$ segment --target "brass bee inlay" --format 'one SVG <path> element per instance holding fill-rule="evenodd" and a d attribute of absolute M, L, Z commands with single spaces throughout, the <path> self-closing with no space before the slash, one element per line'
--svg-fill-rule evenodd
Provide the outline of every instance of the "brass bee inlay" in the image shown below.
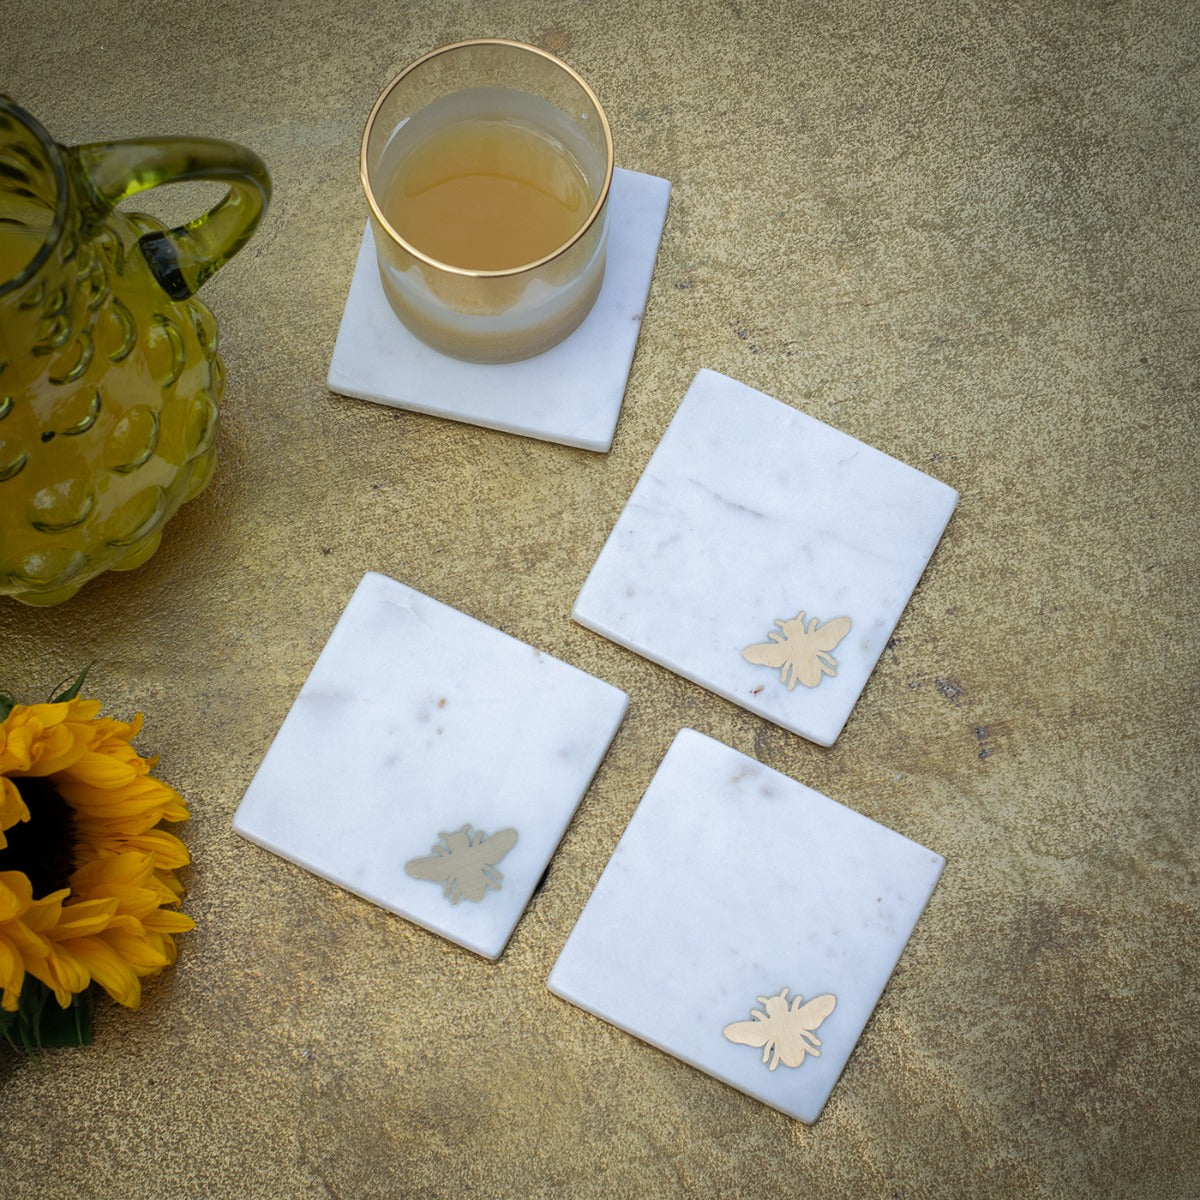
<path fill-rule="evenodd" d="M 792 691 L 798 681 L 808 688 L 816 687 L 825 676 L 836 676 L 838 663 L 831 652 L 851 630 L 851 619 L 844 615 L 821 624 L 814 616 L 805 626 L 806 612 L 802 610 L 791 620 L 776 619 L 774 623 L 779 628 L 769 633 L 769 641 L 750 645 L 743 650 L 743 657 L 751 663 L 779 669 L 781 681 Z"/>
<path fill-rule="evenodd" d="M 751 1020 L 734 1022 L 723 1029 L 724 1037 L 733 1043 L 763 1048 L 762 1062 L 773 1072 L 781 1061 L 788 1067 L 800 1067 L 807 1054 L 819 1058 L 821 1041 L 814 1032 L 835 1008 L 836 998 L 830 994 L 818 996 L 805 1003 L 798 993 L 789 1004 L 787 999 L 789 988 L 785 987 L 777 996 L 756 997 L 763 1010 L 751 1009 Z"/>
<path fill-rule="evenodd" d="M 504 829 L 488 836 L 468 823 L 456 831 L 439 833 L 439 841 L 433 845 L 433 855 L 414 858 L 405 864 L 406 873 L 412 877 L 442 884 L 444 896 L 455 906 L 464 898 L 474 901 L 481 901 L 489 890 L 499 890 L 504 876 L 495 867 L 517 842 L 518 834 L 514 828 Z"/>

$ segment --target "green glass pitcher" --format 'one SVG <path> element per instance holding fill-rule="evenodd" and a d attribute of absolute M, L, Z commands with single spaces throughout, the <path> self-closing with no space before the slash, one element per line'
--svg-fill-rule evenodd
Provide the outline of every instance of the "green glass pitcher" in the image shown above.
<path fill-rule="evenodd" d="M 143 563 L 158 547 L 164 523 L 211 478 L 223 377 L 214 317 L 192 294 L 253 234 L 269 199 L 270 180 L 262 160 L 244 147 L 209 139 L 149 139 L 62 147 L 27 113 L 0 95 L 0 592 L 30 604 L 57 604 L 105 569 L 129 569 Z M 161 183 L 198 180 L 225 183 L 230 189 L 211 210 L 172 230 L 144 214 L 114 210 L 120 200 Z"/>

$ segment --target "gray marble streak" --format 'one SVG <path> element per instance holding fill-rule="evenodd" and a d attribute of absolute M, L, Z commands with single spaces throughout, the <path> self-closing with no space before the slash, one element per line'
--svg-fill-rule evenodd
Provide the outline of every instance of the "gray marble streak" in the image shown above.
<path fill-rule="evenodd" d="M 648 464 L 582 588 L 572 613 L 576 620 L 749 710 L 824 746 L 835 742 L 958 502 L 954 489 L 760 392 L 708 370 L 700 370 Z M 801 611 L 823 623 L 849 616 L 852 629 L 833 650 L 837 674 L 823 675 L 816 686 L 784 687 L 778 671 L 743 659 L 745 646 L 767 642 L 776 620 L 792 620 Z"/>
<path fill-rule="evenodd" d="M 627 709 L 624 692 L 382 575 L 370 573 L 363 578 L 323 649 L 237 810 L 233 826 L 244 837 L 487 958 L 499 957 Z M 519 840 L 496 866 L 504 882 L 477 902 L 450 903 L 439 884 L 406 874 L 405 863 L 430 854 L 441 833 L 459 829 L 466 823 L 488 835 L 514 827 Z"/>
<path fill-rule="evenodd" d="M 702 734 L 686 729 L 678 735 L 658 769 L 549 976 L 550 991 L 801 1121 L 815 1122 L 881 994 L 945 865 L 941 856 Z M 727 1024 L 748 1019 L 759 998 L 776 995 L 785 987 L 807 998 L 832 993 L 837 1007 L 819 1026 L 820 1054 L 795 1067 L 764 1065 L 761 1048 L 730 1042 L 722 1033 Z"/>

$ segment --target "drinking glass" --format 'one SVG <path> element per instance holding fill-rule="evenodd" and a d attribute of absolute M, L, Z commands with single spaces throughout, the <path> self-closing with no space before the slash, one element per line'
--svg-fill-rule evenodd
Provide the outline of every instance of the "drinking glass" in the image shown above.
<path fill-rule="evenodd" d="M 603 281 L 606 260 L 608 200 L 614 164 L 611 132 L 604 111 L 591 88 L 572 67 L 539 48 L 503 39 L 477 39 L 443 46 L 416 60 L 389 83 L 372 109 L 361 142 L 360 175 L 368 203 L 383 290 L 395 314 L 413 334 L 442 353 L 470 361 L 497 363 L 525 359 L 549 349 L 573 332 L 591 310 Z M 498 267 L 472 261 L 467 250 L 454 262 L 445 250 L 433 254 L 399 225 L 388 196 L 419 156 L 438 155 L 450 129 L 489 127 L 501 140 L 478 150 L 471 165 L 472 150 L 442 155 L 446 170 L 500 178 L 520 174 L 520 164 L 507 160 L 506 132 L 535 137 L 554 156 L 580 181 L 583 193 L 577 216 L 560 239 L 532 259 Z M 518 200 L 513 220 L 527 232 L 541 220 L 533 209 L 523 211 Z M 486 217 L 486 201 L 459 214 L 467 224 Z M 542 184 L 530 179 L 522 194 L 536 200 Z"/>

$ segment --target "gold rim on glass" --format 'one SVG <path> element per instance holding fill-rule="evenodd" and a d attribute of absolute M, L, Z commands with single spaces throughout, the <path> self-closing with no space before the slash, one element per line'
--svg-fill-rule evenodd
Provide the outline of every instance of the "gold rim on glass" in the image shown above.
<path fill-rule="evenodd" d="M 411 63 L 388 84 L 375 103 L 367 119 L 360 150 L 360 179 L 373 215 L 394 240 L 416 259 L 440 271 L 468 278 L 499 278 L 519 275 L 537 269 L 559 257 L 577 243 L 594 224 L 604 207 L 610 188 L 614 166 L 613 142 L 607 116 L 594 91 L 576 70 L 555 56 L 537 47 L 509 39 L 483 38 L 465 40 L 436 48 Z M 596 111 L 603 131 L 605 146 L 605 175 L 594 206 L 579 228 L 567 241 L 545 256 L 529 263 L 509 268 L 487 270 L 458 267 L 441 261 L 417 249 L 386 220 L 376 199 L 369 177 L 367 165 L 367 147 L 378 113 L 394 89 L 412 72 L 430 60 L 445 53 L 467 47 L 488 45 L 510 47 L 540 56 L 565 72 L 579 85 Z"/>

